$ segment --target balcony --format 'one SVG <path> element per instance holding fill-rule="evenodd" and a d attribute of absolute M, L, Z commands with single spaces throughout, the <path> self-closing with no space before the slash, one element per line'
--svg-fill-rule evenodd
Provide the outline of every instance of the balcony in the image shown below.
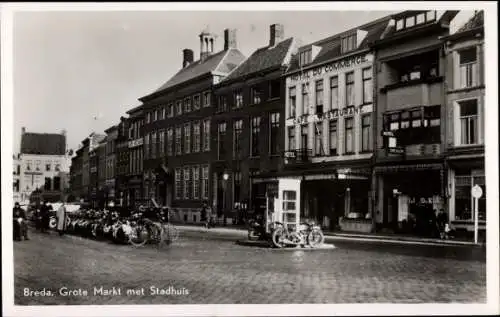
<path fill-rule="evenodd" d="M 298 149 L 294 150 L 289 150 L 284 152 L 285 165 L 286 164 L 290 165 L 295 164 L 300 164 L 309 163 L 311 162 L 312 154 L 312 149 Z"/>
<path fill-rule="evenodd" d="M 434 104 L 438 105 L 442 104 L 442 77 L 434 77 L 428 79 L 416 80 L 389 85 L 381 89 L 381 93 L 386 93 L 387 99 L 388 110 L 397 110 L 402 109 L 410 105 L 427 105 Z"/>

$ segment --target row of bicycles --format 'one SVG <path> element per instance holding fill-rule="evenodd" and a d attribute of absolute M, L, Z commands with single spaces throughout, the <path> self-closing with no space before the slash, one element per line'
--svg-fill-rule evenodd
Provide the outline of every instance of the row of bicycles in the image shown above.
<path fill-rule="evenodd" d="M 66 233 L 88 238 L 99 240 L 108 240 L 120 244 L 130 244 L 136 246 L 143 246 L 147 244 L 155 244 L 159 246 L 170 244 L 178 239 L 179 233 L 175 226 L 168 222 L 168 211 L 164 210 L 157 210 L 153 212 L 138 211 L 131 213 L 128 217 L 121 216 L 119 212 L 106 210 L 83 210 L 66 215 Z M 54 229 L 57 224 L 55 218 L 51 217 L 49 224 L 50 228 Z"/>

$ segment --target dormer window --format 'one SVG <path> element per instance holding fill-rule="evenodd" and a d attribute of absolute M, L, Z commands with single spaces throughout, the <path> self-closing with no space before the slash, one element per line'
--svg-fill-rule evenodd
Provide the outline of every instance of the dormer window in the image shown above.
<path fill-rule="evenodd" d="M 436 10 L 432 11 L 422 12 L 415 15 L 404 17 L 401 18 L 396 21 L 396 31 L 398 31 L 416 26 L 436 20 Z"/>
<path fill-rule="evenodd" d="M 312 59 L 312 49 L 309 49 L 300 53 L 300 64 L 301 66 L 304 65 L 311 63 Z"/>
<path fill-rule="evenodd" d="M 355 49 L 356 49 L 357 40 L 356 39 L 356 34 L 353 34 L 342 38 L 341 45 L 341 52 L 344 53 L 351 51 Z"/>

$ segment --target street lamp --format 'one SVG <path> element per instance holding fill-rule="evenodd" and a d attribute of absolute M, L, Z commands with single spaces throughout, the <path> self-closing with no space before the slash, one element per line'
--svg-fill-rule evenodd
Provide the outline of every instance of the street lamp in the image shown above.
<path fill-rule="evenodd" d="M 229 178 L 229 174 L 226 172 L 224 172 L 223 175 L 223 197 L 222 206 L 222 210 L 224 222 L 225 225 L 225 213 L 226 199 L 226 195 L 227 181 Z"/>

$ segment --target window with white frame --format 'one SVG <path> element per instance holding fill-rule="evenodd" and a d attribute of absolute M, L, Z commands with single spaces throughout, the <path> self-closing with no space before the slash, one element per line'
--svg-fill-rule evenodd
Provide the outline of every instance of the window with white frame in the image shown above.
<path fill-rule="evenodd" d="M 460 130 L 459 131 L 460 136 L 459 139 L 459 144 L 462 145 L 479 144 L 478 135 L 479 130 L 478 127 L 479 116 L 478 109 L 478 99 L 468 99 L 470 100 L 459 101 L 458 104 Z"/>
<path fill-rule="evenodd" d="M 363 103 L 365 104 L 369 104 L 373 102 L 373 95 L 372 76 L 372 67 L 363 69 L 362 75 L 363 85 Z"/>
<path fill-rule="evenodd" d="M 352 34 L 348 36 L 342 38 L 341 45 L 341 52 L 344 53 L 351 51 L 357 48 L 357 36 L 356 34 Z"/>
<path fill-rule="evenodd" d="M 169 103 L 167 106 L 167 118 L 172 118 L 174 115 L 174 107 L 173 103 Z"/>
<path fill-rule="evenodd" d="M 354 106 L 355 104 L 355 98 L 354 79 L 354 72 L 350 72 L 346 74 L 346 106 Z"/>
<path fill-rule="evenodd" d="M 194 110 L 199 110 L 201 105 L 201 99 L 199 94 L 198 94 L 193 97 L 193 104 Z"/>
<path fill-rule="evenodd" d="M 155 130 L 151 135 L 151 158 L 156 158 L 157 146 L 157 133 Z"/>
<path fill-rule="evenodd" d="M 295 86 L 289 88 L 289 114 L 288 118 L 294 118 L 296 115 L 296 88 Z"/>
<path fill-rule="evenodd" d="M 184 167 L 184 174 L 183 172 L 184 180 L 184 199 L 190 199 L 191 197 L 191 191 L 192 187 L 191 186 L 191 174 L 190 167 Z"/>
<path fill-rule="evenodd" d="M 250 92 L 251 92 L 251 96 L 252 104 L 259 104 L 261 101 L 262 91 L 261 87 L 256 85 L 256 86 L 251 87 Z"/>
<path fill-rule="evenodd" d="M 207 119 L 203 121 L 203 151 L 209 151 L 210 149 L 210 121 L 211 120 Z"/>
<path fill-rule="evenodd" d="M 182 127 L 178 126 L 177 128 L 176 126 L 175 137 L 175 151 L 176 155 L 181 155 L 182 153 Z"/>
<path fill-rule="evenodd" d="M 211 95 L 210 91 L 207 91 L 203 93 L 203 107 L 209 107 L 211 103 Z"/>
<path fill-rule="evenodd" d="M 312 59 L 312 49 L 309 49 L 302 52 L 300 52 L 299 57 L 299 62 L 301 66 L 304 65 L 311 63 Z"/>
<path fill-rule="evenodd" d="M 309 99 L 309 83 L 306 83 L 302 84 L 302 102 L 303 114 L 306 115 L 310 113 L 309 110 L 310 106 Z"/>
<path fill-rule="evenodd" d="M 285 190 L 283 192 L 283 206 L 282 210 L 285 211 L 295 211 L 296 209 L 297 195 L 297 191 Z"/>
<path fill-rule="evenodd" d="M 345 118 L 345 153 L 350 154 L 354 153 L 354 118 L 350 117 L 349 118 Z"/>
<path fill-rule="evenodd" d="M 182 195 L 182 172 L 181 168 L 176 168 L 175 171 L 175 198 L 177 199 L 181 199 Z"/>
<path fill-rule="evenodd" d="M 330 151 L 330 155 L 336 155 L 338 154 L 337 149 L 338 134 L 338 129 L 337 125 L 338 121 L 337 119 L 333 119 L 329 121 L 329 141 Z"/>
<path fill-rule="evenodd" d="M 168 128 L 167 131 L 167 154 L 168 156 L 172 156 L 173 154 L 173 128 Z"/>
<path fill-rule="evenodd" d="M 224 122 L 218 124 L 218 137 L 217 142 L 218 140 L 218 160 L 220 160 L 224 159 L 226 151 L 225 146 L 226 127 L 226 123 Z"/>
<path fill-rule="evenodd" d="M 239 89 L 234 92 L 234 104 L 233 108 L 241 108 L 243 105 L 243 93 L 241 89 Z"/>
<path fill-rule="evenodd" d="M 209 193 L 209 166 L 207 165 L 203 165 L 202 168 L 202 182 L 201 184 L 202 188 L 201 193 L 202 191 L 202 198 L 204 199 L 208 199 Z"/>
<path fill-rule="evenodd" d="M 192 172 L 193 182 L 192 180 L 193 186 L 193 199 L 199 199 L 200 197 L 200 178 L 199 167 L 200 166 L 196 165 L 192 167 Z"/>
<path fill-rule="evenodd" d="M 334 76 L 330 78 L 330 103 L 331 109 L 338 109 L 338 97 L 339 93 L 338 88 L 338 76 Z"/>
<path fill-rule="evenodd" d="M 184 153 L 189 154 L 191 149 L 191 127 L 190 123 L 188 123 L 184 125 Z"/>
<path fill-rule="evenodd" d="M 288 130 L 288 150 L 291 151 L 296 150 L 296 146 L 295 131 L 295 126 L 291 126 L 287 128 Z"/>
<path fill-rule="evenodd" d="M 362 141 L 361 143 L 362 145 L 361 150 L 366 152 L 367 151 L 371 151 L 372 149 L 372 142 L 371 121 L 371 114 L 366 114 L 368 115 L 363 115 L 361 118 L 361 137 Z"/>
<path fill-rule="evenodd" d="M 160 156 L 163 156 L 165 148 L 165 132 L 164 130 L 160 130 L 159 133 L 159 147 L 158 151 Z"/>
<path fill-rule="evenodd" d="M 316 114 L 317 114 L 321 115 L 323 112 L 323 80 L 321 79 L 319 80 L 317 80 L 315 84 L 315 88 L 316 94 L 315 93 L 316 101 L 315 100 L 316 107 Z"/>
<path fill-rule="evenodd" d="M 176 103 L 176 114 L 178 115 L 182 115 L 183 111 L 182 107 L 183 103 L 182 105 L 182 100 L 178 100 Z"/>
<path fill-rule="evenodd" d="M 315 138 L 314 136 L 315 150 L 315 156 L 322 156 L 326 154 L 323 148 L 323 143 L 322 145 L 323 137 L 323 125 L 321 120 L 320 122 L 314 123 L 314 132 Z"/>
<path fill-rule="evenodd" d="M 199 152 L 200 150 L 201 142 L 201 138 L 200 123 L 201 122 L 197 121 L 193 123 L 193 152 Z"/>
<path fill-rule="evenodd" d="M 472 87 L 477 85 L 477 51 L 475 46 L 458 51 L 459 59 L 459 88 L 463 88 Z"/>
<path fill-rule="evenodd" d="M 191 111 L 192 110 L 191 107 L 191 97 L 186 97 L 184 100 L 184 113 L 187 113 Z"/>
<path fill-rule="evenodd" d="M 271 155 L 275 155 L 279 153 L 279 140 L 280 114 L 279 112 L 275 112 L 270 114 L 270 127 L 269 131 L 270 153 Z"/>
<path fill-rule="evenodd" d="M 236 159 L 240 159 L 242 156 L 242 138 L 243 124 L 243 120 L 237 120 L 233 122 L 233 158 Z"/>

